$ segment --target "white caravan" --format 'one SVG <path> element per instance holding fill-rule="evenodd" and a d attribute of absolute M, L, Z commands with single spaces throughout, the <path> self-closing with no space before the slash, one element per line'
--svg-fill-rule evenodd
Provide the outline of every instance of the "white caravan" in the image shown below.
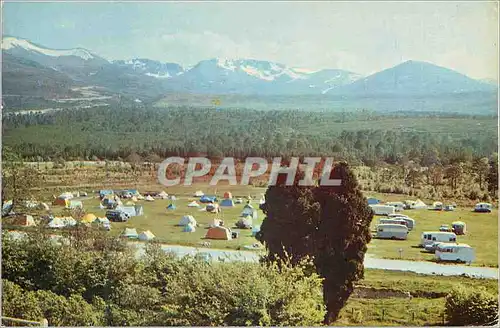
<path fill-rule="evenodd" d="M 405 204 L 402 202 L 388 202 L 384 205 L 387 205 L 395 207 L 395 211 L 399 212 L 404 210 L 405 208 Z"/>
<path fill-rule="evenodd" d="M 389 213 L 388 218 L 393 219 L 398 219 L 406 221 L 406 224 L 409 230 L 411 230 L 415 227 L 416 223 L 414 219 L 411 218 L 406 215 L 400 214 L 390 214 Z"/>
<path fill-rule="evenodd" d="M 382 205 L 369 205 L 372 209 L 374 211 L 375 215 L 385 215 L 394 214 L 395 212 L 395 208 L 394 206 Z"/>
<path fill-rule="evenodd" d="M 397 224 L 381 224 L 377 225 L 377 232 L 376 236 L 377 238 L 386 239 L 395 239 L 406 240 L 408 235 L 408 229 L 405 225 Z"/>
<path fill-rule="evenodd" d="M 421 236 L 421 241 L 420 246 L 424 247 L 431 244 L 435 242 L 454 243 L 456 243 L 456 234 L 451 232 L 431 231 L 433 232 L 423 232 Z"/>
<path fill-rule="evenodd" d="M 475 252 L 473 248 L 466 244 L 439 244 L 436 249 L 435 256 L 436 260 L 441 261 L 445 261 L 464 262 L 469 264 L 475 260 Z"/>

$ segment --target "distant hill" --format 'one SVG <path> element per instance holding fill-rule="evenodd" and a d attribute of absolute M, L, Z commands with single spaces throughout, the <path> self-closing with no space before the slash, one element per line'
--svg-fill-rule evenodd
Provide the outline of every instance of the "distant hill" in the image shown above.
<path fill-rule="evenodd" d="M 471 105 L 468 110 L 489 111 L 496 110 L 496 106 L 491 106 L 496 100 L 496 85 L 475 80 L 452 70 L 425 62 L 409 61 L 366 77 L 353 72 L 339 69 L 314 70 L 287 66 L 283 64 L 264 60 L 215 58 L 202 61 L 189 69 L 175 63 L 165 63 L 145 58 L 109 61 L 86 49 L 51 49 L 16 37 L 4 37 L 2 41 L 3 65 L 3 99 L 9 109 L 54 106 L 63 103 L 70 105 L 73 100 L 85 106 L 98 100 L 105 104 L 111 104 L 110 99 L 131 101 L 145 105 L 156 103 L 161 105 L 211 106 L 213 97 L 223 97 L 226 107 L 238 107 L 320 109 L 352 109 L 368 108 L 380 110 L 429 110 L 434 107 L 445 111 L 460 108 L 466 103 Z"/>
<path fill-rule="evenodd" d="M 428 95 L 449 94 L 492 91 L 493 89 L 491 85 L 468 77 L 450 69 L 424 62 L 416 61 L 408 61 L 401 64 L 374 74 L 337 89 L 332 93 L 353 96 L 364 96 L 387 95 L 405 96 L 410 95 Z"/>

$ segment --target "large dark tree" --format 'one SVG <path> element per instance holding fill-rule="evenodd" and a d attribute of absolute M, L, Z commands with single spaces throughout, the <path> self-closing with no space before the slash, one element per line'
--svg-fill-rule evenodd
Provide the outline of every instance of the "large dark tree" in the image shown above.
<path fill-rule="evenodd" d="M 263 209 L 266 216 L 257 239 L 265 244 L 269 252 L 269 260 L 285 257 L 285 251 L 295 263 L 308 256 L 313 258 L 316 270 L 324 279 L 323 288 L 324 299 L 327 309 L 325 324 L 334 323 L 353 290 L 354 282 L 363 277 L 364 268 L 363 263 L 368 244 L 371 240 L 370 227 L 373 214 L 360 190 L 354 175 L 345 162 L 336 165 L 329 175 L 331 179 L 341 179 L 341 186 L 323 186 L 307 187 L 299 186 L 297 182 L 292 186 L 286 186 L 282 177 L 275 186 L 270 186 L 266 194 L 266 202 Z"/>
<path fill-rule="evenodd" d="M 491 196 L 495 198 L 499 197 L 498 196 L 498 159 L 497 154 L 494 154 L 490 160 L 489 165 L 489 171 L 486 180 L 488 184 L 488 192 L 489 190 Z"/>

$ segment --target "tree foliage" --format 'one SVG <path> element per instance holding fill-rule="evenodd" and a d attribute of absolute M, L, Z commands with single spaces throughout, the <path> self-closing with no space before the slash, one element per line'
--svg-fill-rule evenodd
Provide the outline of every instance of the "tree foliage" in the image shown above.
<path fill-rule="evenodd" d="M 341 186 L 320 185 L 315 187 L 305 187 L 298 184 L 299 177 L 291 187 L 284 184 L 285 178 L 278 178 L 277 186 L 270 186 L 266 194 L 266 202 L 263 209 L 266 215 L 257 238 L 267 246 L 270 261 L 290 256 L 292 263 L 299 263 L 303 258 L 312 257 L 317 273 L 324 278 L 323 287 L 323 296 L 327 311 L 324 322 L 333 323 L 353 290 L 354 282 L 363 277 L 363 261 L 371 236 L 369 228 L 373 214 L 359 188 L 356 178 L 344 162 L 336 165 L 329 174 L 330 179 L 340 179 Z"/>

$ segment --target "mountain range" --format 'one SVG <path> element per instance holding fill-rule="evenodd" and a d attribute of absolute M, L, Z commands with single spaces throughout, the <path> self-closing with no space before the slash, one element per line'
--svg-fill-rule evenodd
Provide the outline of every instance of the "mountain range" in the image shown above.
<path fill-rule="evenodd" d="M 138 102 L 153 102 L 171 94 L 263 96 L 314 96 L 318 98 L 342 97 L 347 98 L 388 97 L 415 97 L 475 93 L 494 93 L 497 87 L 493 83 L 473 79 L 455 71 L 428 63 L 416 61 L 408 61 L 394 67 L 367 76 L 340 69 L 311 70 L 289 66 L 270 61 L 250 59 L 227 59 L 219 58 L 204 60 L 189 69 L 175 63 L 165 63 L 144 58 L 110 61 L 88 50 L 79 48 L 62 50 L 51 49 L 17 37 L 3 37 L 2 42 L 3 65 L 2 69 L 3 99 L 6 107 L 14 107 L 31 102 L 25 99 L 43 99 L 47 104 L 61 103 L 61 99 L 88 99 L 85 92 L 91 89 L 101 97 L 105 95 L 110 99 L 132 99 Z"/>

